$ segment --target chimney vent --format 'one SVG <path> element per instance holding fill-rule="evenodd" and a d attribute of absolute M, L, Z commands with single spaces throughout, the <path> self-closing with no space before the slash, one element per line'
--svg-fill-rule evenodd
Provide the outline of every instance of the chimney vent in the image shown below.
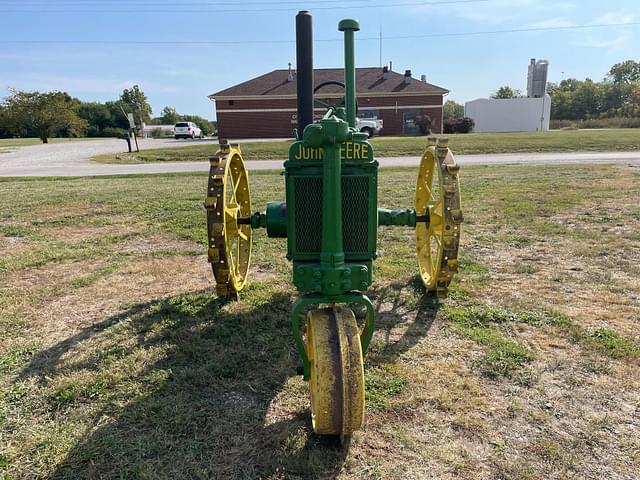
<path fill-rule="evenodd" d="M 412 79 L 412 74 L 411 70 L 405 70 L 404 76 L 404 80 L 405 84 L 410 84 Z"/>
<path fill-rule="evenodd" d="M 421 80 L 423 83 L 427 83 L 427 79 L 425 74 L 422 74 L 421 76 Z"/>
<path fill-rule="evenodd" d="M 288 74 L 287 81 L 290 82 L 294 80 L 293 72 L 292 67 L 292 65 L 289 61 L 288 66 Z"/>
<path fill-rule="evenodd" d="M 382 72 L 383 79 L 389 79 L 389 68 L 386 66 L 384 66 Z"/>

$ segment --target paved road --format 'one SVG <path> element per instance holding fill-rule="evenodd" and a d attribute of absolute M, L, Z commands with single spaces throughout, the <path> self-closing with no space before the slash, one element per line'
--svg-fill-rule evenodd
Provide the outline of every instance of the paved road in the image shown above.
<path fill-rule="evenodd" d="M 87 160 L 93 155 L 122 152 L 124 140 L 108 139 L 100 140 L 21 147 L 12 152 L 0 154 L 0 176 L 89 176 L 104 175 L 208 171 L 208 162 L 167 162 L 144 164 L 122 165 L 99 164 Z M 529 153 L 478 155 L 456 155 L 460 165 L 525 164 L 618 163 L 640 166 L 640 151 L 628 152 L 554 153 L 533 154 Z M 389 157 L 378 159 L 382 167 L 416 166 L 419 162 L 419 157 Z M 165 147 L 179 147 L 193 145 L 195 142 L 167 140 L 141 140 L 141 149 Z M 283 160 L 247 161 L 249 170 L 269 170 L 282 168 Z M 206 142 L 211 144 L 213 153 L 217 141 L 208 139 L 196 142 Z"/>

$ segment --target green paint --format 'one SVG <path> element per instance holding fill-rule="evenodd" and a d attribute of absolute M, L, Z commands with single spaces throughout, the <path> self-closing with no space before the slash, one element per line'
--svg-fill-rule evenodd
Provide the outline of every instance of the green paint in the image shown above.
<path fill-rule="evenodd" d="M 345 102 L 347 113 L 347 122 L 351 128 L 355 128 L 356 122 L 356 99 L 355 76 L 355 32 L 360 30 L 359 23 L 355 20 L 349 19 L 345 19 L 339 22 L 339 30 L 344 32 L 344 37 L 345 67 L 344 71 L 345 75 Z"/>
<path fill-rule="evenodd" d="M 393 210 L 381 208 L 377 208 L 378 218 L 378 224 L 384 226 L 403 226 L 416 227 L 416 212 L 412 209 L 403 209 Z"/>

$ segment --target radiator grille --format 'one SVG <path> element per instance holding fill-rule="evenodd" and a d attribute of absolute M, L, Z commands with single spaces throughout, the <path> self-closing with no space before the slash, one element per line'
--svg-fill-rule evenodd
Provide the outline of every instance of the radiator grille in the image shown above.
<path fill-rule="evenodd" d="M 343 237 L 344 249 L 346 253 L 364 252 L 368 252 L 368 199 L 369 177 L 363 176 L 347 176 L 342 178 Z"/>
<path fill-rule="evenodd" d="M 320 251 L 321 245 L 322 201 L 322 181 L 321 177 L 315 177 L 306 176 L 302 177 L 296 177 L 294 181 L 296 218 L 295 219 L 295 228 L 296 248 L 299 253 L 315 253 Z"/>
<path fill-rule="evenodd" d="M 296 250 L 300 253 L 320 253 L 321 247 L 322 209 L 322 177 L 301 176 L 294 179 L 294 188 L 296 215 L 295 224 Z M 342 176 L 342 193 L 343 247 L 346 254 L 353 253 L 365 253 L 369 251 L 368 228 L 369 219 L 368 210 L 369 186 L 369 176 Z"/>

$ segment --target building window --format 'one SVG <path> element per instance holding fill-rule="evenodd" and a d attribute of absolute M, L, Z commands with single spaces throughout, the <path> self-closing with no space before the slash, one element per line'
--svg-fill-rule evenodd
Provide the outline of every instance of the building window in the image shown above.
<path fill-rule="evenodd" d="M 233 106 L 234 104 L 234 100 L 229 100 L 228 102 L 229 106 Z"/>
<path fill-rule="evenodd" d="M 418 110 L 404 110 L 403 113 L 403 122 L 402 133 L 409 135 L 416 135 L 420 133 L 417 119 L 418 115 Z"/>

